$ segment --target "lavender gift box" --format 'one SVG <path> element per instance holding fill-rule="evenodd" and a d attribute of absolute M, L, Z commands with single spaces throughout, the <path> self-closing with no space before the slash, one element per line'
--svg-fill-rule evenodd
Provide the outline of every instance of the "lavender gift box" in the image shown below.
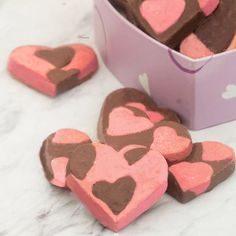
<path fill-rule="evenodd" d="M 120 81 L 123 84 L 128 87 L 132 87 L 144 90 L 151 95 L 158 104 L 169 107 L 179 113 L 183 120 L 184 124 L 193 130 L 197 130 L 232 120 L 236 118 L 236 50 L 197 60 L 193 60 L 169 48 L 153 39 L 147 35 L 130 23 L 115 10 L 107 0 L 94 0 L 95 4 L 95 35 L 98 48 L 106 65 Z"/>

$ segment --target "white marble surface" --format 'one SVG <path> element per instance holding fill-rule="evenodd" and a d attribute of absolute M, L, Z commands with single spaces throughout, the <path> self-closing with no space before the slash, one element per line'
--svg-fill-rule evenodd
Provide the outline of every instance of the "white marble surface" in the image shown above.
<path fill-rule="evenodd" d="M 108 230 L 103 228 L 88 212 L 70 192 L 57 189 L 50 186 L 44 178 L 39 161 L 38 153 L 41 142 L 48 134 L 62 127 L 71 127 L 80 129 L 86 132 L 95 140 L 96 134 L 96 124 L 100 108 L 105 97 L 109 92 L 121 86 L 100 61 L 100 70 L 94 78 L 81 86 L 54 99 L 49 98 L 29 89 L 11 78 L 6 71 L 6 65 L 9 52 L 17 46 L 27 44 L 44 44 L 52 46 L 79 41 L 94 45 L 94 41 L 92 25 L 92 0 L 0 0 L 0 152 L 0 236 L 12 235 L 23 236 L 72 236 L 76 235 L 107 236 L 114 234 Z M 131 225 L 117 235 L 126 236 L 223 236 L 236 236 L 235 222 L 236 216 L 236 189 L 235 174 L 229 180 L 211 192 L 202 196 L 186 205 L 181 205 L 166 194 L 161 202 Z M 222 141 L 236 148 L 236 121 L 192 134 L 195 141 L 206 140 L 217 140 Z"/>

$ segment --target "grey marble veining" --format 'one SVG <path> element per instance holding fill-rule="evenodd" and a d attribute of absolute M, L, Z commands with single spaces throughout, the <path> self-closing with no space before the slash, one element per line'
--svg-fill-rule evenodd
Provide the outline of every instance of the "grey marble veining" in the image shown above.
<path fill-rule="evenodd" d="M 48 184 L 43 175 L 38 156 L 39 148 L 43 139 L 50 133 L 60 128 L 68 127 L 77 128 L 88 133 L 95 141 L 97 119 L 103 100 L 108 93 L 121 86 L 100 60 L 100 69 L 93 79 L 55 99 L 49 98 L 30 89 L 11 78 L 6 71 L 6 67 L 8 56 L 12 49 L 20 45 L 31 44 L 45 44 L 51 46 L 82 41 L 95 47 L 92 24 L 92 0 L 0 0 L 0 139 L 0 148 L 1 152 L 0 163 L 0 236 L 111 236 L 115 235 L 126 236 L 223 236 L 236 236 L 235 220 L 236 216 L 236 187 L 235 174 L 226 182 L 211 192 L 202 196 L 186 205 L 181 205 L 167 195 L 156 205 L 131 225 L 118 234 L 114 234 L 100 225 L 70 192 L 54 188 Z M 210 140 L 216 140 L 224 142 L 236 148 L 236 122 L 232 122 L 223 125 L 192 133 L 195 141 Z"/>

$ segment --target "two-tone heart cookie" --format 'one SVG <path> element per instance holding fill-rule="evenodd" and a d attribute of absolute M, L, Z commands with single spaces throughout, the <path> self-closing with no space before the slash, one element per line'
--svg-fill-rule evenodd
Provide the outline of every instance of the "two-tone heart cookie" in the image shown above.
<path fill-rule="evenodd" d="M 201 194 L 211 190 L 217 185 L 228 178 L 235 170 L 235 154 L 233 149 L 224 144 L 217 142 L 203 142 L 194 144 L 193 150 L 190 156 L 184 161 L 173 165 L 169 167 L 169 173 L 168 188 L 167 192 L 176 199 L 182 203 L 185 203 L 197 197 Z"/>
<path fill-rule="evenodd" d="M 62 188 L 66 187 L 66 180 L 67 165 L 70 158 L 74 150 L 78 147 L 82 145 L 87 143 L 91 143 L 90 138 L 84 133 L 80 131 L 73 129 L 62 129 L 48 136 L 42 145 L 40 152 L 40 158 L 47 180 L 52 184 L 58 187 L 62 187 Z"/>
<path fill-rule="evenodd" d="M 130 9 L 132 9 L 137 21 L 141 28 L 145 31 L 150 35 L 164 44 L 173 48 L 177 47 L 185 37 L 196 29 L 198 25 L 205 21 L 207 17 L 216 9 L 219 4 L 219 0 L 130 0 Z"/>
<path fill-rule="evenodd" d="M 234 19 L 236 18 L 236 0 L 221 0 L 219 5 L 215 12 L 210 16 L 208 18 L 203 24 L 199 25 L 197 29 L 185 39 L 183 41 L 180 46 L 180 52 L 187 56 L 195 59 L 213 55 L 219 53 L 226 51 L 231 50 L 236 48 L 236 23 Z"/>
<path fill-rule="evenodd" d="M 40 158 L 46 177 L 51 184 L 63 188 L 68 187 L 87 207 L 96 218 L 105 226 L 114 231 L 118 231 L 126 226 L 147 210 L 154 204 L 158 202 L 165 192 L 167 188 L 168 176 L 168 166 L 164 157 L 157 150 L 147 150 L 140 158 L 135 160 L 128 158 L 124 155 L 130 151 L 128 147 L 122 152 L 117 152 L 111 147 L 107 145 L 99 143 L 92 143 L 88 136 L 82 132 L 72 129 L 62 129 L 50 135 L 44 141 L 40 151 Z"/>
<path fill-rule="evenodd" d="M 191 153 L 192 147 L 191 137 L 187 129 L 183 125 L 179 124 L 179 119 L 175 112 L 168 109 L 160 109 L 150 97 L 143 93 L 134 89 L 120 89 L 110 94 L 106 99 L 103 106 L 98 124 L 98 137 L 100 141 L 113 147 L 115 150 L 120 151 L 127 148 L 133 146 L 133 150 L 130 150 L 129 155 L 136 159 L 137 149 L 149 150 L 150 149 L 160 151 L 165 158 L 170 162 L 174 162 L 183 160 Z"/>
<path fill-rule="evenodd" d="M 16 48 L 11 54 L 9 59 L 8 68 L 9 72 L 13 75 L 14 78 L 22 82 L 28 86 L 40 92 L 50 96 L 55 96 L 78 85 L 92 77 L 98 68 L 98 62 L 97 57 L 93 49 L 83 44 L 73 44 L 55 48 L 51 48 L 43 46 L 24 46 Z"/>
<path fill-rule="evenodd" d="M 168 167 L 167 163 L 163 156 L 158 151 L 148 150 L 142 158 L 131 164 L 127 160 L 122 153 L 117 152 L 111 147 L 104 144 L 96 143 L 90 144 L 82 145 L 75 150 L 69 161 L 68 168 L 67 185 L 79 198 L 99 221 L 103 225 L 114 231 L 118 231 L 125 227 L 157 202 L 158 202 L 165 192 L 167 187 Z"/>

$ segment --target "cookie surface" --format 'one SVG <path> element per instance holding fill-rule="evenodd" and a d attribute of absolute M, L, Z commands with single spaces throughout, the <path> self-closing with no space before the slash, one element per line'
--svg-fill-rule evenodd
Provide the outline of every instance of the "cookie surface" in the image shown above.
<path fill-rule="evenodd" d="M 43 46 L 24 46 L 16 48 L 11 54 L 9 59 L 8 68 L 9 72 L 13 75 L 14 78 L 22 82 L 32 88 L 49 96 L 55 96 L 80 84 L 90 78 L 95 73 L 98 68 L 98 64 L 97 57 L 93 49 L 83 44 L 74 44 L 72 45 L 68 45 L 56 48 L 50 48 Z"/>
<path fill-rule="evenodd" d="M 235 20 L 236 16 L 236 1 L 232 0 L 221 0 L 219 5 L 215 12 L 210 16 L 209 16 L 205 22 L 198 27 L 194 33 L 190 35 L 181 43 L 180 50 L 183 54 L 190 57 L 195 59 L 213 55 L 214 54 L 219 53 L 236 48 L 236 24 Z"/>
<path fill-rule="evenodd" d="M 165 108 L 159 108 L 155 102 L 149 96 L 142 92 L 138 90 L 131 88 L 123 88 L 115 91 L 108 95 L 104 102 L 100 115 L 98 126 L 98 136 L 101 142 L 105 141 L 105 137 L 108 128 L 108 132 L 114 132 L 115 126 L 114 128 L 108 127 L 112 121 L 113 126 L 119 125 L 123 130 L 133 129 L 131 127 L 127 127 L 125 124 L 129 119 L 132 124 L 137 126 L 138 129 L 139 124 L 133 121 L 132 118 L 137 118 L 133 114 L 140 118 L 144 121 L 146 127 L 152 128 L 152 123 L 157 123 L 164 120 L 169 120 L 177 122 L 181 122 L 178 116 L 175 112 Z M 128 119 L 123 119 L 123 123 L 121 125 L 122 119 L 119 120 L 119 117 Z M 114 121 L 113 123 L 113 117 L 118 120 L 118 122 Z M 141 126 L 140 129 L 144 129 Z M 123 124 L 125 126 L 122 128 Z"/>
<path fill-rule="evenodd" d="M 130 165 L 121 153 L 116 152 L 114 149 L 107 145 L 97 143 L 83 145 L 76 149 L 69 162 L 69 174 L 67 178 L 67 185 L 87 207 L 91 212 L 100 222 L 100 223 L 114 231 L 118 231 L 128 225 L 140 215 L 147 210 L 160 199 L 166 190 L 167 184 L 168 167 L 166 161 L 160 153 L 155 151 L 148 151 L 141 159 Z"/>
<path fill-rule="evenodd" d="M 184 161 L 173 165 L 169 167 L 169 173 L 168 188 L 167 192 L 181 203 L 185 203 L 195 198 L 201 194 L 211 190 L 217 185 L 226 179 L 234 172 L 235 166 L 235 157 L 234 150 L 226 145 L 222 144 L 218 142 L 204 142 L 194 144 L 193 150 L 190 156 Z"/>
<path fill-rule="evenodd" d="M 85 134 L 77 130 L 71 129 L 62 129 L 50 135 L 43 143 L 40 152 L 40 158 L 46 177 L 50 183 L 58 187 L 66 187 L 65 179 L 66 177 L 66 171 L 68 160 L 70 159 L 71 155 L 75 149 L 81 145 L 91 142 L 90 138 Z"/>
<path fill-rule="evenodd" d="M 132 8 L 136 17 L 137 21 L 144 31 L 156 39 L 164 44 L 173 48 L 177 47 L 182 40 L 194 30 L 196 29 L 198 25 L 206 19 L 217 7 L 219 3 L 219 0 L 132 0 Z"/>
<path fill-rule="evenodd" d="M 129 153 L 131 159 L 132 154 L 134 159 L 141 155 L 136 149 L 136 146 L 149 150 L 151 149 L 160 151 L 162 154 L 168 161 L 173 162 L 182 160 L 190 154 L 192 147 L 191 137 L 187 129 L 178 123 L 179 119 L 175 112 L 165 109 L 160 109 L 150 97 L 140 91 L 133 89 L 121 89 L 112 93 L 106 98 L 100 116 L 98 124 L 98 137 L 101 142 L 112 146 L 115 150 L 123 152 L 128 147 L 135 147 Z M 168 121 L 168 120 L 173 120 L 178 122 Z"/>

